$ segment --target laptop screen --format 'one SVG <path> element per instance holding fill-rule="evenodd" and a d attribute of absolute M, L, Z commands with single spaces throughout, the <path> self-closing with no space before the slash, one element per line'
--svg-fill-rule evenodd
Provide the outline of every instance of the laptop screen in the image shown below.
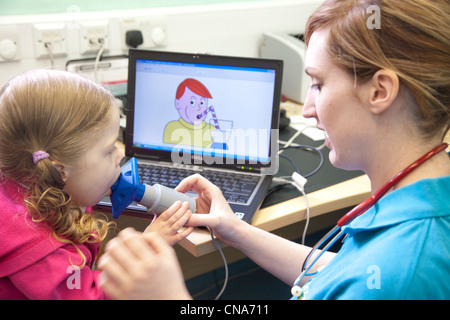
<path fill-rule="evenodd" d="M 156 156 L 161 159 L 179 163 L 241 166 L 249 168 L 270 164 L 272 154 L 271 145 L 272 132 L 278 128 L 278 119 L 282 62 L 275 60 L 269 60 L 174 53 L 152 51 L 130 50 L 128 89 L 130 105 L 127 120 L 127 152 L 133 150 L 133 155 Z"/>

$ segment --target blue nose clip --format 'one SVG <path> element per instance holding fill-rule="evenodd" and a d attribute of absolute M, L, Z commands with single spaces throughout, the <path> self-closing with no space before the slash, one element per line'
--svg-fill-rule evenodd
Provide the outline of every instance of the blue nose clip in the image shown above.
<path fill-rule="evenodd" d="M 133 157 L 126 165 L 122 167 L 120 176 L 111 188 L 111 193 L 110 197 L 112 205 L 112 216 L 117 219 L 127 206 L 131 204 L 134 200 L 135 201 L 139 202 L 142 198 L 145 191 L 145 185 L 140 184 L 137 167 L 137 160 Z"/>

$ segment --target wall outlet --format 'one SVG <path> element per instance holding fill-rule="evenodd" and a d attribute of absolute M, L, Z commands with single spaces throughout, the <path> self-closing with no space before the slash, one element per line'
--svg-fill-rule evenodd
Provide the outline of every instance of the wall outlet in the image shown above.
<path fill-rule="evenodd" d="M 33 25 L 34 44 L 35 54 L 35 58 L 51 58 L 57 56 L 63 56 L 67 55 L 67 34 L 66 27 L 64 23 L 53 23 L 51 24 L 37 24 Z"/>
<path fill-rule="evenodd" d="M 0 62 L 3 62 L 20 60 L 20 48 L 19 35 L 19 31 L 17 26 L 2 26 L 0 29 Z"/>
<path fill-rule="evenodd" d="M 130 47 L 126 43 L 126 32 L 132 30 L 136 30 L 141 31 L 143 39 L 143 43 L 138 48 L 145 48 L 162 47 L 167 45 L 167 20 L 166 16 L 162 15 L 155 16 L 131 18 L 125 18 L 120 21 L 121 27 L 122 49 L 127 51 Z"/>
<path fill-rule="evenodd" d="M 109 22 L 105 20 L 106 21 L 85 21 L 80 23 L 80 54 L 94 53 L 98 52 L 102 46 L 104 51 L 109 50 Z"/>

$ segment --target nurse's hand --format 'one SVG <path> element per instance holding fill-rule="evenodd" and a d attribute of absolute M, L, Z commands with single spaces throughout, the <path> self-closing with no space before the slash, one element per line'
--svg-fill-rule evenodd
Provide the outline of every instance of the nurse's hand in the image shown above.
<path fill-rule="evenodd" d="M 185 193 L 191 190 L 197 193 L 196 204 L 197 208 L 196 213 L 191 216 L 185 225 L 192 226 L 205 226 L 213 229 L 215 235 L 223 242 L 228 245 L 232 245 L 237 240 L 236 232 L 237 228 L 248 225 L 237 217 L 235 215 L 219 188 L 202 176 L 198 174 L 183 179 L 176 188 L 177 191 Z"/>
<path fill-rule="evenodd" d="M 177 299 L 192 299 L 185 285 L 182 273 L 174 250 L 159 234 L 152 232 L 141 234 L 130 227 L 120 232 L 117 237 L 109 241 L 102 256 L 99 261 L 98 266 L 102 272 L 100 276 L 100 285 L 108 296 L 117 299 L 162 299 L 166 300 Z"/>

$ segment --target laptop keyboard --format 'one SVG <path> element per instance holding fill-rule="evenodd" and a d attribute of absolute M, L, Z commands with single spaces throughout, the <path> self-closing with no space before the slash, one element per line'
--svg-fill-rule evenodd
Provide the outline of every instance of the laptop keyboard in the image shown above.
<path fill-rule="evenodd" d="M 225 199 L 229 202 L 242 203 L 246 203 L 261 178 L 258 176 L 218 171 L 206 170 L 200 172 L 183 168 L 176 168 L 156 166 L 148 164 L 144 164 L 140 163 L 138 167 L 138 171 L 141 183 L 144 183 L 149 185 L 160 184 L 171 188 L 175 188 L 181 180 L 196 173 L 199 173 L 221 189 Z"/>

